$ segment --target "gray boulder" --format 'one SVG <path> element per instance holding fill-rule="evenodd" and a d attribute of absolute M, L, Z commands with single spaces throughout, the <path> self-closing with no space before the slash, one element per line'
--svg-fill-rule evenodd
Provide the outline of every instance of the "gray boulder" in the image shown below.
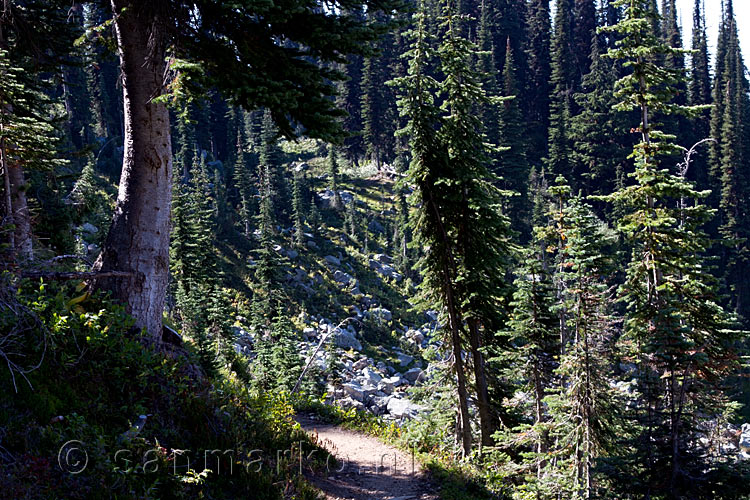
<path fill-rule="evenodd" d="M 354 278 L 349 274 L 339 270 L 336 270 L 334 274 L 334 280 L 342 284 L 347 285 L 354 281 Z"/>
<path fill-rule="evenodd" d="M 376 318 L 388 322 L 392 321 L 392 312 L 385 308 L 380 307 L 371 309 L 366 313 L 368 317 Z"/>
<path fill-rule="evenodd" d="M 371 368 L 368 367 L 363 369 L 362 374 L 364 378 L 368 381 L 370 385 L 376 385 L 382 380 L 382 376 L 381 376 Z"/>
<path fill-rule="evenodd" d="M 404 367 L 408 366 L 414 359 L 413 357 L 402 353 L 397 353 L 396 355 L 401 366 Z"/>
<path fill-rule="evenodd" d="M 413 342 L 418 345 L 422 344 L 424 340 L 424 334 L 419 330 L 410 329 L 406 332 L 405 337 Z"/>
<path fill-rule="evenodd" d="M 393 397 L 388 400 L 387 407 L 388 412 L 394 417 L 400 419 L 408 419 L 416 417 L 420 410 L 423 410 L 420 406 L 413 403 L 407 399 L 400 399 Z"/>
<path fill-rule="evenodd" d="M 362 370 L 370 364 L 370 359 L 368 358 L 362 358 L 355 362 L 354 362 L 351 368 L 354 371 L 360 371 Z"/>
<path fill-rule="evenodd" d="M 340 330 L 340 329 L 336 331 L 334 338 L 334 344 L 338 347 L 345 349 L 353 349 L 357 351 L 362 351 L 362 346 L 358 339 L 356 338 L 354 334 L 347 330 Z"/>
<path fill-rule="evenodd" d="M 372 259 L 381 264 L 388 264 L 392 263 L 393 260 L 391 256 L 384 254 L 375 254 Z"/>
<path fill-rule="evenodd" d="M 389 379 L 382 379 L 379 384 L 378 382 L 377 388 L 378 390 L 388 395 L 394 394 L 393 393 L 395 389 L 395 385 L 389 381 L 391 380 Z"/>
<path fill-rule="evenodd" d="M 417 368 L 413 368 L 404 373 L 403 377 L 411 384 L 415 384 L 417 381 L 421 381 L 423 378 L 423 373 L 421 369 Z"/>
<path fill-rule="evenodd" d="M 746 423 L 741 426 L 741 432 L 739 442 L 739 448 L 742 453 L 750 457 L 750 423 Z"/>
<path fill-rule="evenodd" d="M 80 226 L 81 231 L 88 234 L 94 234 L 99 232 L 97 231 L 99 231 L 97 227 L 90 223 L 87 222 Z"/>
<path fill-rule="evenodd" d="M 331 255 L 326 255 L 324 258 L 327 262 L 331 264 L 336 266 L 340 266 L 342 262 L 338 258 Z"/>
<path fill-rule="evenodd" d="M 364 405 L 362 402 L 355 400 L 350 397 L 346 397 L 346 398 L 339 400 L 338 403 L 342 408 L 347 409 L 354 408 L 357 410 L 364 410 Z"/>

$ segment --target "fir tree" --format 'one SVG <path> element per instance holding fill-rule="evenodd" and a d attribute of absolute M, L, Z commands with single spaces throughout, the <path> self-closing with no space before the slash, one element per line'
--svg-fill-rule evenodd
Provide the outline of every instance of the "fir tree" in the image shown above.
<path fill-rule="evenodd" d="M 703 0 L 696 0 L 693 15 L 692 46 L 691 62 L 687 91 L 688 104 L 692 106 L 706 105 L 711 104 L 711 91 L 710 68 L 705 20 L 703 9 Z M 688 173 L 689 179 L 694 181 L 699 189 L 705 189 L 709 188 L 708 173 L 708 162 L 705 153 L 697 157 Z M 692 132 L 688 136 L 692 145 L 710 136 L 710 110 L 704 110 L 691 123 Z"/>
<path fill-rule="evenodd" d="M 431 57 L 422 20 L 413 35 L 409 74 L 396 82 L 402 90 L 401 107 L 409 121 L 402 133 L 409 134 L 412 158 L 408 178 L 417 186 L 416 203 L 422 205 L 413 222 L 416 241 L 431 250 L 419 263 L 424 279 L 422 285 L 424 298 L 444 306 L 448 317 L 449 343 L 453 352 L 459 399 L 458 435 L 465 453 L 470 452 L 472 440 L 468 409 L 468 385 L 461 350 L 466 338 L 471 353 L 483 445 L 490 444 L 495 423 L 490 413 L 488 380 L 483 351 L 489 335 L 503 320 L 502 302 L 506 292 L 504 276 L 511 251 L 509 220 L 499 211 L 504 195 L 494 185 L 498 179 L 488 171 L 489 150 L 483 138 L 482 126 L 473 110 L 488 99 L 469 63 L 474 45 L 460 35 L 460 16 L 455 13 L 455 6 L 448 2 L 443 5 L 442 27 L 445 32 L 438 54 L 444 79 L 439 83 L 424 74 L 425 62 Z M 434 103 L 431 89 L 436 89 L 443 100 L 439 109 Z"/>
<path fill-rule="evenodd" d="M 616 418 L 619 414 L 617 395 L 610 385 L 610 362 L 614 349 L 615 319 L 610 311 L 613 297 L 606 278 L 613 269 L 605 245 L 613 237 L 578 195 L 564 204 L 561 214 L 566 223 L 556 228 L 564 244 L 559 250 L 558 259 L 561 264 L 555 280 L 563 284 L 559 307 L 565 311 L 566 339 L 556 373 L 561 381 L 559 389 L 546 398 L 550 416 L 550 433 L 555 448 L 551 454 L 557 460 L 550 460 L 548 475 L 553 491 L 565 498 L 597 498 L 602 490 L 597 478 L 596 467 L 600 457 L 614 451 L 612 447 L 617 426 Z"/>
<path fill-rule="evenodd" d="M 611 60 L 602 57 L 602 38 L 594 34 L 591 41 L 591 70 L 583 79 L 580 93 L 575 94 L 574 98 L 581 111 L 571 121 L 571 133 L 575 138 L 571 155 L 571 175 L 574 190 L 581 190 L 586 194 L 606 194 L 612 192 L 615 186 L 617 167 L 625 162 L 627 155 L 623 137 L 627 129 L 624 113 L 611 109 L 616 102 L 614 94 L 614 84 L 617 79 L 615 67 Z"/>
<path fill-rule="evenodd" d="M 305 220 L 303 197 L 302 174 L 299 170 L 295 169 L 293 171 L 293 182 L 292 217 L 294 226 L 293 243 L 298 248 L 303 248 L 305 243 L 304 238 L 304 218 Z"/>
<path fill-rule="evenodd" d="M 574 66 L 576 71 L 573 91 L 579 91 L 582 80 L 590 71 L 590 67 L 593 61 L 590 57 L 591 38 L 595 35 L 597 24 L 597 8 L 595 0 L 574 0 L 573 9 L 572 34 L 571 38 L 572 54 L 574 57 Z"/>
<path fill-rule="evenodd" d="M 533 165 L 538 165 L 542 158 L 546 157 L 548 135 L 550 104 L 551 52 L 551 35 L 550 0 L 532 0 L 527 4 L 526 43 L 526 51 L 529 68 L 528 73 L 526 95 L 528 109 L 527 132 L 528 142 L 527 153 L 529 162 Z"/>
<path fill-rule="evenodd" d="M 571 112 L 571 100 L 575 79 L 571 35 L 572 29 L 570 15 L 572 10 L 570 0 L 560 0 L 557 5 L 552 43 L 551 83 L 553 87 L 551 96 L 550 111 L 550 121 L 548 141 L 548 156 L 545 161 L 549 171 L 555 174 L 565 174 L 568 170 L 570 141 L 568 128 Z"/>
<path fill-rule="evenodd" d="M 4 215 L 0 227 L 9 261 L 27 261 L 33 258 L 33 247 L 32 222 L 27 193 L 29 186 L 26 176 L 28 171 L 52 171 L 57 167 L 66 163 L 58 158 L 56 146 L 59 141 L 50 114 L 51 101 L 42 91 L 44 86 L 43 82 L 32 82 L 24 68 L 15 63 L 8 51 L 0 48 L 0 164 L 3 174 Z"/>
<path fill-rule="evenodd" d="M 518 193 L 511 201 L 509 213 L 514 215 L 513 220 L 515 227 L 527 239 L 529 235 L 527 183 L 529 172 L 525 145 L 522 114 L 519 102 L 520 92 L 516 80 L 516 70 L 512 47 L 508 39 L 506 50 L 506 59 L 503 69 L 503 95 L 509 97 L 500 106 L 500 144 L 503 148 L 498 161 L 498 173 L 503 179 L 505 188 Z"/>
<path fill-rule="evenodd" d="M 329 183 L 328 187 L 333 193 L 333 199 L 331 207 L 335 210 L 340 210 L 343 208 L 343 204 L 339 190 L 339 175 L 338 157 L 336 148 L 332 143 L 329 147 L 328 163 L 329 171 L 328 173 L 329 177 Z"/>
<path fill-rule="evenodd" d="M 726 401 L 719 384 L 732 368 L 728 317 L 715 300 L 715 281 L 702 261 L 709 242 L 701 227 L 713 213 L 700 202 L 708 193 L 696 191 L 686 179 L 659 165 L 659 157 L 672 151 L 674 138 L 654 129 L 652 115 L 687 109 L 672 102 L 673 92 L 682 76 L 680 71 L 658 65 L 663 56 L 682 52 L 658 41 L 653 32 L 651 14 L 642 0 L 621 0 L 618 4 L 626 6 L 624 19 L 611 29 L 623 35 L 621 46 L 609 52 L 609 56 L 627 61 L 633 72 L 617 83 L 618 109 L 639 111 L 641 140 L 632 151 L 636 169 L 631 175 L 635 182 L 610 195 L 608 200 L 621 202 L 627 211 L 620 223 L 620 228 L 633 246 L 632 256 L 620 294 L 628 310 L 625 325 L 625 337 L 631 344 L 637 364 L 638 404 L 634 416 L 640 427 L 634 442 L 635 455 L 627 458 L 632 466 L 626 494 L 672 497 L 709 495 L 713 487 L 707 447 L 701 444 L 701 419 L 726 411 Z M 678 202 L 684 200 L 693 200 L 689 206 Z"/>
<path fill-rule="evenodd" d="M 516 454 L 521 451 L 519 459 L 510 463 L 509 473 L 522 476 L 525 487 L 536 493 L 537 498 L 548 498 L 543 493 L 544 486 L 543 482 L 544 470 L 548 466 L 550 441 L 548 421 L 549 417 L 545 402 L 552 389 L 554 371 L 559 361 L 559 321 L 553 310 L 556 301 L 554 287 L 546 260 L 546 243 L 537 238 L 531 248 L 524 252 L 521 265 L 516 272 L 512 304 L 512 312 L 507 335 L 511 349 L 494 360 L 510 370 L 509 376 L 518 377 L 510 374 L 524 374 L 518 390 L 530 395 L 528 406 L 520 409 L 528 416 L 520 425 L 498 436 L 498 441 Z"/>

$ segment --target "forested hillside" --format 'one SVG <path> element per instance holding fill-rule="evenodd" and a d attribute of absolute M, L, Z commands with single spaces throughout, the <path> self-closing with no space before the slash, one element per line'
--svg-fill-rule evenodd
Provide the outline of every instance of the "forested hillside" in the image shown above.
<path fill-rule="evenodd" d="M 704 1 L 696 0 L 692 19 L 679 19 L 676 0 L 371 0 L 358 1 L 6 0 L 0 2 L 0 163 L 3 179 L 0 242 L 0 485 L 9 498 L 323 498 L 317 478 L 335 478 L 322 442 L 294 422 L 297 413 L 376 434 L 415 454 L 444 499 L 750 499 L 750 126 L 750 83 L 742 54 L 733 0 L 722 0 L 717 47 L 709 49 Z"/>

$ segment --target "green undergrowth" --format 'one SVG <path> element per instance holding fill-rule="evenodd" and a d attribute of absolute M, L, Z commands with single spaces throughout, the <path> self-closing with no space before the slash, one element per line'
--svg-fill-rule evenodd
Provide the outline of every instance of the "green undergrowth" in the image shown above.
<path fill-rule="evenodd" d="M 225 369 L 212 379 L 200 372 L 190 344 L 170 355 L 145 347 L 131 328 L 132 321 L 121 308 L 100 297 L 87 297 L 70 286 L 25 282 L 15 291 L 5 275 L 0 300 L 0 325 L 4 340 L 3 351 L 21 369 L 42 363 L 24 376 L 16 371 L 15 380 L 4 366 L 0 376 L 0 484 L 3 498 L 26 499 L 170 499 L 193 498 L 313 499 L 319 496 L 297 475 L 299 447 L 307 454 L 314 446 L 293 419 L 294 409 L 285 394 L 255 394 Z M 139 433 L 134 426 L 142 415 L 148 416 Z"/>

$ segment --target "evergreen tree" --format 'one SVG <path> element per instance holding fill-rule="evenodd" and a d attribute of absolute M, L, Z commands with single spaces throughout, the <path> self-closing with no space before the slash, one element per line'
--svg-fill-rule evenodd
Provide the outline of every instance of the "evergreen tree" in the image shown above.
<path fill-rule="evenodd" d="M 627 61 L 633 71 L 617 83 L 618 109 L 639 111 L 641 140 L 632 151 L 636 169 L 631 175 L 635 182 L 610 195 L 608 200 L 622 202 L 627 211 L 620 223 L 620 227 L 634 248 L 620 296 L 628 309 L 623 340 L 628 340 L 637 363 L 638 403 L 633 415 L 640 428 L 634 443 L 635 454 L 625 458 L 632 466 L 624 495 L 678 498 L 684 496 L 711 496 L 716 469 L 710 469 L 708 450 L 701 442 L 701 422 L 706 416 L 724 413 L 727 401 L 721 390 L 721 380 L 732 370 L 731 337 L 727 315 L 715 301 L 715 281 L 702 262 L 709 242 L 701 227 L 713 214 L 700 201 L 708 193 L 696 191 L 687 180 L 659 165 L 659 156 L 672 151 L 674 138 L 655 129 L 651 119 L 654 114 L 687 109 L 671 102 L 681 71 L 660 66 L 664 56 L 681 52 L 659 41 L 654 34 L 648 5 L 641 0 L 620 0 L 625 7 L 625 18 L 611 29 L 623 35 L 622 45 L 609 52 L 609 56 Z M 691 200 L 689 205 L 680 200 Z"/>
<path fill-rule="evenodd" d="M 190 184 L 175 184 L 172 209 L 172 232 L 170 249 L 172 284 L 176 305 L 176 315 L 182 327 L 182 332 L 196 343 L 200 365 L 208 373 L 215 373 L 220 365 L 222 343 L 231 337 L 228 324 L 228 300 L 221 287 L 222 276 L 215 250 L 216 220 L 216 206 L 210 185 L 205 161 L 196 154 L 190 173 Z"/>
<path fill-rule="evenodd" d="M 258 225 L 260 230 L 260 239 L 257 253 L 258 257 L 255 269 L 255 284 L 254 297 L 257 307 L 255 320 L 262 326 L 269 327 L 280 302 L 280 285 L 279 281 L 280 265 L 279 257 L 276 251 L 276 234 L 274 222 L 270 166 L 260 166 L 264 171 L 261 176 L 263 183 L 260 189 L 260 209 Z"/>
<path fill-rule="evenodd" d="M 394 134 L 397 123 L 394 97 L 385 82 L 390 80 L 391 73 L 390 68 L 392 56 L 391 37 L 387 36 L 382 41 L 380 47 L 382 51 L 381 55 L 366 58 L 362 72 L 361 95 L 361 114 L 363 139 L 367 157 L 375 164 L 378 170 L 382 169 L 382 164 L 391 160 L 395 149 Z"/>
<path fill-rule="evenodd" d="M 269 109 L 264 111 L 260 136 L 259 163 L 259 190 L 268 189 L 268 200 L 272 227 L 278 224 L 285 223 L 290 220 L 289 208 L 291 204 L 291 199 L 287 183 L 287 178 L 283 171 L 282 160 L 282 152 L 278 142 L 278 132 Z M 262 196 L 267 195 L 263 192 Z"/>
<path fill-rule="evenodd" d="M 489 96 L 496 96 L 500 94 L 496 73 L 496 63 L 493 58 L 494 57 L 492 31 L 493 13 L 491 2 L 482 2 L 477 35 L 477 46 L 479 50 L 476 54 L 475 68 L 481 80 L 482 86 Z M 485 133 L 489 141 L 493 143 L 500 143 L 499 136 L 500 132 L 499 118 L 495 103 L 488 103 L 477 110 L 484 125 Z M 514 73 L 517 68 L 513 68 Z"/>
<path fill-rule="evenodd" d="M 329 183 L 328 187 L 333 193 L 333 197 L 332 208 L 335 210 L 341 210 L 343 206 L 339 189 L 339 175 L 338 157 L 336 147 L 331 144 L 328 149 L 329 151 L 328 161 L 329 171 L 328 173 L 329 177 Z"/>
<path fill-rule="evenodd" d="M 517 453 L 522 450 L 516 461 L 510 463 L 509 473 L 521 476 L 525 488 L 535 493 L 536 498 L 550 498 L 550 494 L 544 494 L 544 471 L 548 465 L 550 440 L 547 410 L 545 400 L 552 390 L 554 370 L 559 362 L 559 321 L 554 311 L 555 299 L 554 287 L 546 261 L 546 245 L 537 238 L 533 246 L 524 253 L 521 265 L 516 272 L 513 297 L 511 318 L 508 323 L 510 329 L 507 334 L 511 348 L 506 354 L 495 359 L 511 369 L 512 374 L 525 374 L 518 390 L 531 395 L 528 406 L 521 409 L 527 416 L 522 423 L 510 431 L 500 435 L 498 441 Z"/>
<path fill-rule="evenodd" d="M 508 39 L 506 50 L 506 59 L 503 69 L 503 95 L 509 98 L 500 104 L 500 144 L 503 148 L 498 161 L 498 173 L 503 178 L 505 188 L 518 193 L 511 201 L 509 213 L 513 213 L 513 221 L 515 228 L 527 239 L 529 234 L 527 184 L 529 171 L 526 153 L 522 112 L 519 103 L 521 95 L 515 78 L 516 72 L 512 47 Z"/>
<path fill-rule="evenodd" d="M 304 236 L 304 219 L 305 219 L 303 198 L 302 173 L 295 168 L 293 171 L 293 187 L 292 210 L 292 217 L 294 226 L 293 243 L 298 248 L 303 248 L 305 243 Z"/>
<path fill-rule="evenodd" d="M 548 141 L 548 155 L 546 159 L 546 164 L 549 171 L 555 174 L 565 174 L 568 170 L 570 142 L 568 127 L 571 114 L 571 99 L 575 81 L 573 53 L 571 35 L 572 30 L 570 14 L 572 12 L 570 0 L 560 0 L 557 4 L 552 44 L 551 82 L 553 86 L 550 107 L 550 123 Z"/>
<path fill-rule="evenodd" d="M 687 92 L 688 104 L 695 106 L 711 104 L 711 92 L 710 69 L 707 38 L 703 5 L 703 0 L 696 0 L 693 15 L 692 46 L 691 62 Z M 692 133 L 688 135 L 691 143 L 695 144 L 710 136 L 710 110 L 704 110 L 692 121 L 691 126 Z M 702 154 L 697 157 L 688 173 L 689 179 L 694 181 L 699 189 L 705 189 L 709 188 L 708 173 L 708 163 L 706 154 Z"/>
<path fill-rule="evenodd" d="M 448 317 L 449 343 L 453 352 L 459 399 L 458 434 L 465 454 L 471 450 L 472 439 L 468 409 L 468 387 L 461 351 L 467 338 L 472 363 L 483 444 L 491 444 L 495 424 L 490 411 L 488 380 L 483 351 L 492 331 L 504 320 L 502 303 L 506 293 L 504 277 L 511 251 L 509 220 L 499 211 L 504 195 L 494 185 L 498 179 L 488 171 L 489 149 L 483 138 L 482 125 L 474 111 L 478 104 L 488 101 L 477 76 L 469 65 L 474 45 L 460 35 L 460 15 L 455 14 L 456 6 L 447 1 L 443 6 L 442 27 L 445 33 L 438 52 L 444 80 L 438 83 L 423 73 L 425 65 L 431 54 L 426 42 L 423 21 L 419 21 L 409 55 L 411 59 L 409 74 L 396 82 L 402 90 L 401 107 L 409 122 L 402 133 L 410 135 L 412 161 L 407 178 L 417 186 L 416 203 L 422 207 L 415 215 L 413 225 L 417 243 L 431 248 L 419 263 L 423 277 L 423 298 L 444 306 Z M 439 108 L 433 104 L 433 87 L 443 101 Z"/>
<path fill-rule="evenodd" d="M 551 35 L 550 0 L 531 0 L 527 5 L 527 16 L 526 51 L 529 68 L 525 95 L 528 102 L 527 137 L 527 154 L 529 163 L 536 166 L 546 155 L 549 129 L 551 62 Z"/>
<path fill-rule="evenodd" d="M 254 161 L 254 155 L 248 154 L 245 150 L 245 143 L 243 130 L 240 127 L 237 132 L 235 159 L 234 165 L 232 169 L 239 200 L 238 209 L 238 213 L 242 229 L 245 236 L 249 237 L 252 232 L 252 222 L 256 214 L 257 210 L 255 198 L 256 188 L 256 174 L 257 168 Z"/>
<path fill-rule="evenodd" d="M 617 79 L 616 69 L 611 60 L 602 57 L 602 38 L 594 34 L 591 41 L 591 70 L 583 79 L 580 93 L 575 94 L 574 98 L 581 111 L 571 120 L 570 131 L 575 140 L 571 154 L 571 175 L 574 190 L 581 190 L 586 194 L 608 194 L 615 189 L 617 167 L 624 163 L 628 154 L 622 138 L 627 130 L 626 115 L 622 112 L 611 109 L 616 102 L 614 94 L 614 84 Z"/>
<path fill-rule="evenodd" d="M 33 259 L 33 247 L 32 222 L 27 193 L 29 186 L 25 173 L 30 170 L 50 171 L 65 163 L 58 158 L 56 147 L 58 140 L 50 115 L 51 101 L 41 90 L 44 84 L 40 82 L 31 82 L 25 69 L 13 61 L 9 52 L 0 47 L 0 166 L 3 172 L 3 201 L 4 211 L 0 229 L 9 261 L 27 261 Z"/>
<path fill-rule="evenodd" d="M 423 256 L 418 265 L 423 276 L 422 289 L 426 299 L 445 307 L 448 317 L 449 340 L 453 356 L 453 370 L 456 376 L 457 392 L 459 405 L 456 429 L 457 440 L 466 456 L 470 453 L 472 445 L 471 422 L 468 407 L 468 390 L 464 362 L 462 355 L 462 322 L 458 315 L 458 300 L 454 295 L 453 285 L 455 271 L 452 244 L 449 240 L 442 213 L 444 192 L 437 181 L 448 173 L 447 157 L 436 134 L 441 122 L 441 112 L 435 101 L 438 82 L 425 72 L 436 56 L 431 48 L 426 27 L 425 4 L 422 0 L 415 18 L 416 28 L 407 34 L 413 39 L 410 49 L 406 54 L 409 59 L 409 70 L 406 76 L 395 81 L 401 93 L 398 103 L 402 114 L 408 119 L 406 126 L 400 133 L 408 135 L 412 160 L 407 177 L 417 187 L 414 196 L 416 205 L 424 208 L 415 211 L 411 223 L 414 230 L 415 244 L 430 247 L 430 252 Z"/>
<path fill-rule="evenodd" d="M 593 61 L 590 57 L 591 41 L 596 32 L 597 24 L 597 8 L 595 0 L 574 0 L 573 9 L 572 34 L 571 38 L 572 54 L 574 57 L 575 79 L 573 88 L 575 92 L 580 91 L 580 85 L 584 77 L 589 73 L 591 65 Z"/>
<path fill-rule="evenodd" d="M 555 279 L 562 284 L 561 309 L 565 311 L 566 341 L 563 346 L 556 374 L 561 380 L 559 389 L 546 398 L 550 416 L 550 432 L 554 447 L 548 478 L 553 491 L 565 498 L 595 498 L 601 496 L 601 485 L 597 478 L 596 468 L 600 457 L 614 451 L 612 447 L 616 433 L 619 400 L 610 383 L 610 364 L 613 352 L 615 320 L 610 311 L 613 297 L 606 279 L 613 269 L 605 244 L 613 238 L 579 195 L 564 203 L 561 213 L 565 223 L 557 227 L 561 241 L 565 242 L 558 252 L 559 270 Z"/>

